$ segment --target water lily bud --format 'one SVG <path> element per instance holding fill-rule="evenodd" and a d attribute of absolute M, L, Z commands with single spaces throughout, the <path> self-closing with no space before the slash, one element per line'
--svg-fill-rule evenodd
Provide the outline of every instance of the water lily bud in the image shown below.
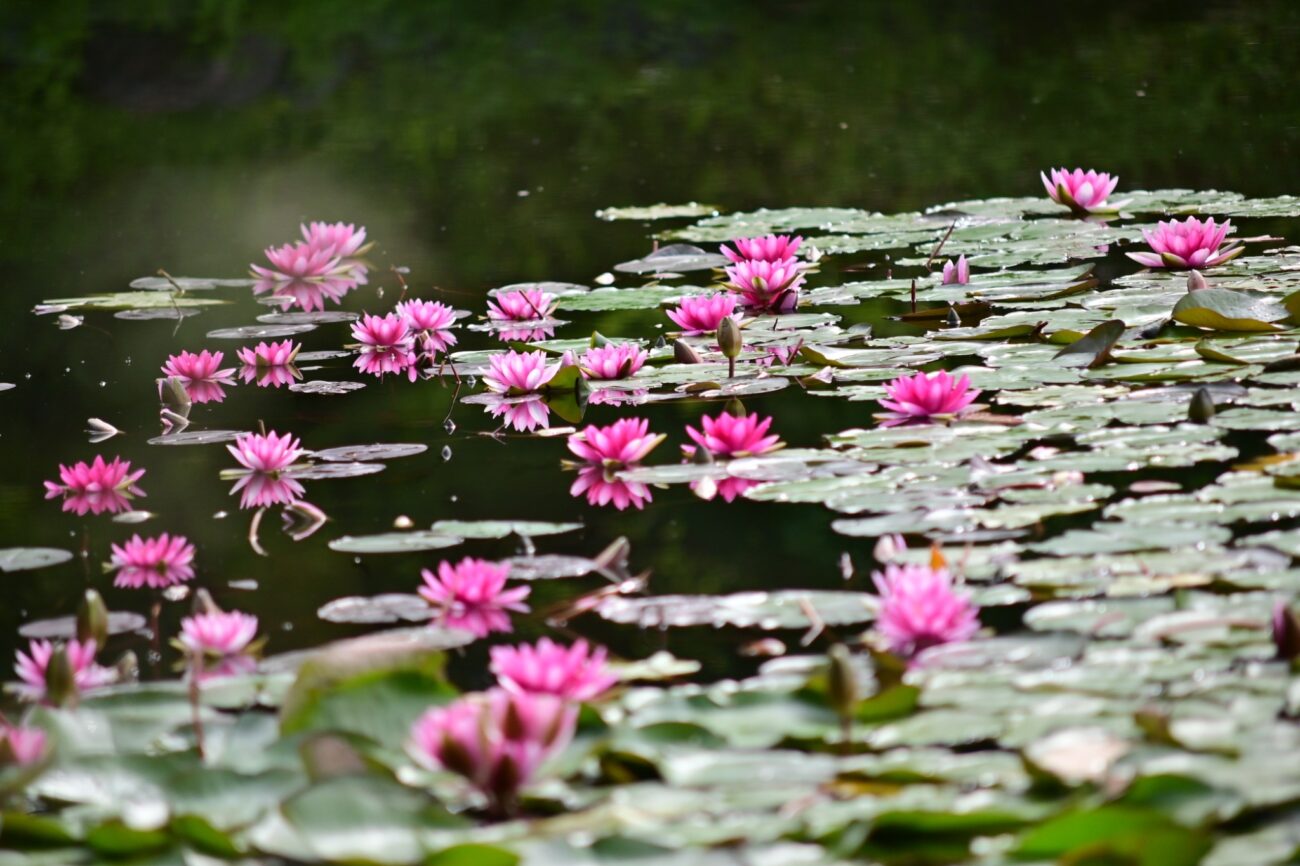
<path fill-rule="evenodd" d="M 1209 288 L 1208 282 L 1200 271 L 1192 269 L 1189 273 L 1187 283 L 1187 290 L 1189 293 L 1203 290 Z"/>
<path fill-rule="evenodd" d="M 611 341 L 598 331 L 593 331 L 590 338 L 589 344 L 591 348 L 604 347 L 611 345 Z"/>
<path fill-rule="evenodd" d="M 696 350 L 686 343 L 681 340 L 673 340 L 674 359 L 677 363 L 688 364 L 695 364 L 702 363 L 702 359 Z"/>
<path fill-rule="evenodd" d="M 1188 408 L 1188 417 L 1191 422 L 1204 424 L 1214 417 L 1216 411 L 1213 397 L 1207 388 L 1202 387 L 1197 389 L 1193 394 Z"/>
<path fill-rule="evenodd" d="M 1300 656 L 1300 619 L 1285 601 L 1278 601 L 1275 606 L 1272 619 L 1272 635 L 1278 658 L 1287 661 L 1292 661 Z"/>
<path fill-rule="evenodd" d="M 66 645 L 60 644 L 52 653 L 47 667 L 45 680 L 46 696 L 50 703 L 56 706 L 66 706 L 75 701 L 77 690 L 74 671 Z"/>
<path fill-rule="evenodd" d="M 951 327 L 956 327 L 960 325 L 960 318 L 955 307 L 950 305 L 947 313 L 945 319 L 946 324 Z"/>
<path fill-rule="evenodd" d="M 692 461 L 698 465 L 712 465 L 714 461 L 712 454 L 706 448 L 696 448 L 692 456 Z"/>
<path fill-rule="evenodd" d="M 738 357 L 741 352 L 743 342 L 739 326 L 733 317 L 727 316 L 720 321 L 716 334 L 717 341 L 724 356 L 731 360 Z"/>
<path fill-rule="evenodd" d="M 665 338 L 661 333 L 655 341 L 652 348 L 656 349 L 661 349 L 665 348 L 667 344 Z"/>
<path fill-rule="evenodd" d="M 885 564 L 895 560 L 908 549 L 902 534 L 882 535 L 877 541 L 873 551 L 873 556 L 878 563 Z"/>
<path fill-rule="evenodd" d="M 852 663 L 851 652 L 842 644 L 836 644 L 829 650 L 828 681 L 828 694 L 831 705 L 842 719 L 852 718 L 860 698 L 857 679 Z"/>
<path fill-rule="evenodd" d="M 743 403 L 740 399 L 733 397 L 724 404 L 724 411 L 735 418 L 741 418 L 747 416 L 747 410 Z"/>
<path fill-rule="evenodd" d="M 159 398 L 164 408 L 187 419 L 191 406 L 191 399 L 184 385 L 178 377 L 168 377 L 158 379 Z"/>
<path fill-rule="evenodd" d="M 109 615 L 105 604 L 99 593 L 93 589 L 87 589 L 76 615 L 76 638 L 81 642 L 93 641 L 99 648 L 105 645 L 109 632 Z"/>

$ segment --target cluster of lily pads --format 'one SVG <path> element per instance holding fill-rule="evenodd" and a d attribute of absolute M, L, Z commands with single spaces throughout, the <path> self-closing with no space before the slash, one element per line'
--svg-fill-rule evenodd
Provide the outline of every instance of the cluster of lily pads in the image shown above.
<path fill-rule="evenodd" d="M 613 270 L 645 278 L 643 286 L 531 284 L 494 290 L 478 330 L 510 346 L 457 351 L 461 312 L 442 302 L 400 297 L 392 312 L 358 318 L 323 309 L 334 281 L 365 283 L 364 229 L 315 223 L 256 270 L 255 292 L 282 311 L 236 338 L 269 339 L 336 321 L 353 323 L 347 356 L 362 373 L 486 390 L 466 397 L 519 434 L 565 437 L 578 476 L 571 490 L 593 506 L 644 507 L 654 487 L 688 486 L 697 497 L 796 507 L 825 507 L 833 529 L 878 565 L 871 588 L 650 595 L 625 541 L 587 558 L 527 555 L 497 563 L 468 557 L 424 571 L 417 593 L 338 599 L 317 612 L 329 622 L 417 624 L 260 660 L 255 616 L 218 610 L 201 591 L 176 640 L 186 669 L 180 679 L 132 684 L 129 658 L 108 669 L 96 662 L 118 627 L 92 592 L 73 621 L 40 627 L 17 662 L 23 708 L 0 741 L 1 828 L 19 863 L 88 862 L 101 855 L 183 863 L 276 857 L 295 862 L 474 863 L 1126 863 L 1156 866 L 1284 864 L 1300 856 L 1300 682 L 1297 678 L 1300 533 L 1300 249 L 1226 246 L 1231 220 L 1300 217 L 1300 199 L 1168 190 L 1111 202 L 1117 179 L 1094 172 L 1055 170 L 1042 178 L 1049 198 L 971 200 L 893 216 L 833 207 L 716 214 L 660 235 L 661 247 Z M 547 614 L 556 627 L 591 617 L 646 629 L 729 628 L 758 668 L 744 680 L 695 681 L 699 665 L 664 654 L 615 662 L 585 641 L 492 648 L 494 687 L 462 696 L 444 672 L 445 653 L 510 629 L 536 578 L 599 577 L 603 584 Z M 243 508 L 310 515 L 301 481 L 366 473 L 367 459 L 410 454 L 397 444 L 308 453 L 291 434 L 196 430 L 192 407 L 235 380 L 215 351 L 174 355 L 163 367 L 163 444 L 228 442 Z M 472 538 L 544 537 L 575 525 L 442 521 L 429 528 L 333 538 L 330 549 L 356 556 L 453 548 Z M 46 492 L 77 515 L 130 514 L 144 472 L 102 456 L 61 468 Z M 166 532 L 113 546 L 116 581 L 162 598 L 195 578 L 195 547 Z M 772 420 L 739 402 L 793 387 L 842 404 L 847 427 L 811 447 L 783 447 Z M 577 428 L 590 403 L 618 408 L 687 400 L 723 402 L 687 428 L 681 463 L 645 464 L 664 439 L 643 416 Z M 679 330 L 660 339 L 554 338 L 565 314 L 660 308 Z M 119 296 L 49 301 L 40 312 L 118 308 L 158 295 L 180 316 L 222 283 L 165 278 Z M 306 356 L 289 341 L 246 349 L 253 378 Z M 698 207 L 602 211 L 602 217 L 646 220 L 701 216 Z M 1122 251 L 1144 269 L 1100 279 L 1092 261 Z M 341 393 L 307 369 L 280 380 L 302 393 Z M 4 571 L 51 563 L 38 554 L 9 552 Z M 833 311 L 871 307 L 875 320 L 848 324 Z M 832 270 L 879 278 L 810 284 Z M 1171 217 L 1142 229 L 1134 216 Z"/>

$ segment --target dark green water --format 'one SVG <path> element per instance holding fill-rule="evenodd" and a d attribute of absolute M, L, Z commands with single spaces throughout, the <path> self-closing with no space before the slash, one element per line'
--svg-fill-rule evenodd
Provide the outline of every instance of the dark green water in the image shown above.
<path fill-rule="evenodd" d="M 0 546 L 45 545 L 87 551 L 83 561 L 4 577 L 0 654 L 10 656 L 20 622 L 69 613 L 86 584 L 104 588 L 114 608 L 147 609 L 143 597 L 114 590 L 97 565 L 131 528 L 62 514 L 40 489 L 59 464 L 117 452 L 146 468 L 148 532 L 180 531 L 198 543 L 198 580 L 225 605 L 259 613 L 277 651 L 350 633 L 315 619 L 316 606 L 340 595 L 410 590 L 436 554 L 355 559 L 326 549 L 330 537 L 386 530 L 400 514 L 423 526 L 439 518 L 581 519 L 583 533 L 538 543 L 541 551 L 593 553 L 624 534 L 657 593 L 837 585 L 842 551 L 868 565 L 869 544 L 833 535 L 823 508 L 697 501 L 682 487 L 658 493 L 643 513 L 597 510 L 569 497 L 560 441 L 482 438 L 494 425 L 477 405 L 450 407 L 450 389 L 388 380 L 341 399 L 239 387 L 224 405 L 195 408 L 197 426 L 292 429 L 310 449 L 378 441 L 427 442 L 430 450 L 371 477 L 308 483 L 308 495 L 333 521 L 312 539 L 293 545 L 268 520 L 265 559 L 247 545 L 247 523 L 217 471 L 233 464 L 222 447 L 158 448 L 153 379 L 169 352 L 225 347 L 203 335 L 265 311 L 250 301 L 182 322 L 127 322 L 99 313 L 71 332 L 29 312 L 42 299 L 118 290 L 159 268 L 190 276 L 240 277 L 265 245 L 289 239 L 301 219 L 355 220 L 377 241 L 373 281 L 348 297 L 343 309 L 387 310 L 397 288 L 387 266 L 407 266 L 414 293 L 480 312 L 489 287 L 541 279 L 583 282 L 648 250 L 652 226 L 596 221 L 598 207 L 698 200 L 728 208 L 827 204 L 896 211 L 967 197 L 1035 194 L 1040 167 L 1081 164 L 1118 172 L 1125 188 L 1219 188 L 1266 196 L 1300 189 L 1300 89 L 1296 88 L 1300 8 L 1289 2 L 1037 4 L 600 3 L 544 4 L 231 4 L 200 11 L 185 3 L 10 3 L 0 15 L 0 72 L 4 78 L 0 253 L 6 277 L 0 380 L 19 385 L 0 396 Z M 749 404 L 777 416 L 776 428 L 791 445 L 810 445 L 870 408 L 789 393 Z M 665 320 L 651 313 L 579 316 L 564 334 L 652 335 Z M 675 449 L 702 407 L 679 404 L 643 412 Z M 583 621 L 583 630 L 626 653 L 641 652 L 662 640 Z M 690 654 L 725 670 L 735 648 L 686 633 Z M 91 415 L 113 422 L 128 435 L 91 447 L 81 430 Z M 535 609 L 596 585 L 564 581 L 535 587 Z M 339 347 L 347 331 L 331 325 L 303 337 L 307 351 Z M 474 542 L 466 552 L 492 557 L 514 552 L 514 543 Z M 617 412 L 594 406 L 585 420 L 607 424 Z M 528 637 L 544 627 L 525 618 L 517 626 Z M 254 579 L 251 593 L 227 584 Z"/>

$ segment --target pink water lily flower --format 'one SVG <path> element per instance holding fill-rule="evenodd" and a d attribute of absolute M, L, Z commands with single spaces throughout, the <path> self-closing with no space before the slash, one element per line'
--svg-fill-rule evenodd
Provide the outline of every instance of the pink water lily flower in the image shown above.
<path fill-rule="evenodd" d="M 277 434 L 274 430 L 265 434 L 253 433 L 244 433 L 237 437 L 234 443 L 226 446 L 228 450 L 243 467 L 252 471 L 268 473 L 277 473 L 284 470 L 305 453 L 299 440 L 291 434 Z"/>
<path fill-rule="evenodd" d="M 1194 216 L 1190 216 L 1184 221 L 1159 221 L 1155 230 L 1143 229 L 1143 235 L 1153 251 L 1145 253 L 1126 253 L 1128 257 L 1147 267 L 1179 270 L 1208 268 L 1227 262 L 1244 252 L 1244 247 L 1238 245 L 1220 249 L 1232 227 L 1230 220 L 1217 225 L 1212 217 L 1203 222 Z"/>
<path fill-rule="evenodd" d="M 222 351 L 212 352 L 204 350 L 197 354 L 186 351 L 170 356 L 162 368 L 163 375 L 179 379 L 193 403 L 221 402 L 225 396 L 224 387 L 234 385 L 234 368 L 220 368 L 224 355 Z"/>
<path fill-rule="evenodd" d="M 410 381 L 414 382 L 418 376 L 415 339 L 406 320 L 395 312 L 382 316 L 366 314 L 351 327 L 352 336 L 361 344 L 359 356 L 353 365 L 359 369 L 381 377 L 388 373 L 406 373 Z"/>
<path fill-rule="evenodd" d="M 930 646 L 967 640 L 979 630 L 978 607 L 963 594 L 956 590 L 947 569 L 916 565 L 900 565 L 889 563 L 883 573 L 873 573 L 873 579 L 881 598 L 876 626 L 890 650 L 901 655 L 910 656 Z"/>
<path fill-rule="evenodd" d="M 687 425 L 686 433 L 697 445 L 716 457 L 740 457 L 762 455 L 785 446 L 777 435 L 767 433 L 773 421 L 772 417 L 764 417 L 754 414 L 735 416 L 725 410 L 715 418 L 704 416 L 701 420 L 701 431 Z M 695 452 L 694 446 L 683 446 L 683 451 L 689 455 Z"/>
<path fill-rule="evenodd" d="M 581 431 L 570 435 L 567 443 L 570 451 L 583 460 L 611 467 L 620 467 L 638 463 L 663 441 L 666 436 L 648 433 L 648 420 L 635 418 L 620 419 L 605 427 L 589 425 Z"/>
<path fill-rule="evenodd" d="M 87 513 L 98 514 L 106 512 L 115 513 L 125 509 L 132 497 L 146 495 L 136 482 L 146 473 L 143 468 L 132 473 L 130 462 L 117 457 L 106 463 L 100 454 L 90 464 L 80 461 L 70 466 L 59 464 L 59 482 L 45 481 L 46 499 L 63 497 L 62 509 L 83 516 Z"/>
<path fill-rule="evenodd" d="M 243 365 L 258 368 L 263 368 L 287 366 L 293 364 L 301 349 L 301 345 L 287 339 L 280 342 L 260 342 L 253 348 L 244 347 L 238 350 L 237 355 Z"/>
<path fill-rule="evenodd" d="M 548 319 L 554 310 L 557 303 L 557 297 L 538 288 L 532 288 L 498 293 L 487 302 L 489 320 L 512 322 Z"/>
<path fill-rule="evenodd" d="M 15 669 L 21 683 L 18 687 L 19 693 L 31 700 L 40 700 L 46 696 L 48 668 L 56 648 L 49 640 L 31 640 L 27 653 L 17 651 Z M 83 642 L 73 639 L 65 644 L 76 690 L 83 692 L 108 684 L 113 681 L 113 672 L 94 663 L 97 647 L 94 639 Z"/>
<path fill-rule="evenodd" d="M 338 304 L 347 294 L 365 281 L 366 268 L 355 266 L 342 275 L 336 275 L 310 280 L 299 279 L 284 281 L 266 278 L 259 279 L 253 287 L 254 295 L 270 295 L 274 300 L 266 300 L 285 310 L 295 306 L 307 312 L 324 310 L 326 301 Z"/>
<path fill-rule="evenodd" d="M 734 264 L 747 260 L 775 262 L 793 258 L 804 238 L 797 236 L 779 235 L 770 234 L 764 237 L 740 238 L 731 241 L 735 249 L 725 245 L 720 247 L 720 252 Z"/>
<path fill-rule="evenodd" d="M 236 611 L 213 611 L 184 618 L 181 623 L 180 643 L 192 653 L 219 657 L 239 654 L 245 651 L 256 635 L 258 626 L 258 617 Z"/>
<path fill-rule="evenodd" d="M 340 222 L 331 224 L 322 222 L 312 222 L 308 225 L 300 225 L 301 233 L 305 242 L 312 250 L 344 259 L 350 258 L 363 252 L 366 247 L 366 228 Z"/>
<path fill-rule="evenodd" d="M 602 507 L 612 505 L 621 512 L 630 506 L 642 511 L 645 504 L 652 501 L 652 494 L 647 485 L 641 482 L 627 481 L 618 477 L 615 470 L 609 469 L 601 465 L 590 464 L 581 466 L 577 469 L 577 477 L 569 489 L 572 497 L 585 497 L 589 505 Z"/>
<path fill-rule="evenodd" d="M 511 630 L 509 612 L 526 612 L 530 609 L 524 602 L 532 590 L 527 586 L 506 589 L 510 566 L 506 564 L 467 557 L 454 565 L 447 561 L 440 562 L 436 573 L 425 568 L 421 573 L 424 585 L 419 588 L 419 594 L 431 605 L 441 610 L 443 623 L 454 628 L 461 628 L 481 638 L 495 631 L 507 632 Z"/>
<path fill-rule="evenodd" d="M 970 283 L 970 267 L 963 253 L 955 263 L 950 260 L 945 263 L 942 270 L 942 284 L 947 285 L 957 284 L 964 285 Z"/>
<path fill-rule="evenodd" d="M 138 533 L 121 545 L 113 544 L 110 566 L 117 571 L 114 585 L 120 588 L 143 588 L 162 589 L 194 578 L 193 562 L 196 548 L 183 536 L 163 533 L 156 537 L 142 538 Z"/>
<path fill-rule="evenodd" d="M 6 748 L 13 761 L 20 766 L 29 766 L 38 762 L 46 755 L 48 738 L 43 730 L 33 727 L 11 726 L 0 724 L 0 748 Z"/>
<path fill-rule="evenodd" d="M 512 692 L 497 688 L 480 695 L 466 696 L 449 705 L 431 709 L 418 719 L 411 731 L 410 753 L 418 762 L 433 769 L 443 769 L 463 776 L 487 798 L 489 810 L 498 817 L 512 814 L 520 791 L 532 781 L 542 764 L 568 746 L 576 729 L 577 706 L 552 695 Z"/>
<path fill-rule="evenodd" d="M 567 648 L 543 636 L 535 646 L 495 646 L 490 651 L 490 669 L 497 677 L 502 688 L 515 693 L 546 694 L 573 701 L 589 701 L 603 694 L 618 682 L 618 677 L 611 673 L 606 665 L 607 651 L 602 647 L 593 648 L 584 640 L 580 639 Z"/>
<path fill-rule="evenodd" d="M 589 378 L 599 380 L 614 380 L 630 377 L 640 370 L 648 358 L 648 352 L 631 343 L 622 343 L 603 346 L 593 347 L 586 350 L 580 364 L 581 369 Z"/>
<path fill-rule="evenodd" d="M 503 424 L 519 432 L 531 432 L 539 428 L 549 428 L 550 408 L 542 397 L 534 395 L 521 398 L 503 397 L 496 401 L 487 403 L 485 407 L 492 417 L 501 419 Z"/>
<path fill-rule="evenodd" d="M 522 394 L 540 391 L 559 371 L 561 365 L 547 366 L 547 353 L 540 351 L 521 353 L 513 350 L 489 356 L 489 370 L 482 378 L 489 390 L 499 393 Z"/>
<path fill-rule="evenodd" d="M 448 351 L 450 347 L 457 343 L 457 339 L 450 329 L 455 326 L 458 317 L 455 309 L 439 302 L 414 299 L 396 304 L 395 310 L 407 323 L 410 330 L 426 355 L 432 358 L 436 353 Z"/>
<path fill-rule="evenodd" d="M 1051 169 L 1049 173 L 1040 172 L 1040 177 L 1048 194 L 1054 202 L 1066 206 L 1077 214 L 1108 213 L 1116 211 L 1128 202 L 1106 203 L 1118 182 L 1118 176 L 1077 168 L 1072 171 L 1063 168 Z"/>
<path fill-rule="evenodd" d="M 676 324 L 683 329 L 683 335 L 694 336 L 706 334 L 712 335 L 716 332 L 723 319 L 733 315 L 738 300 L 734 293 L 727 292 L 706 296 L 694 296 L 682 298 L 677 308 L 667 311 L 666 315 Z"/>
<path fill-rule="evenodd" d="M 955 380 L 946 370 L 930 373 L 918 372 L 910 376 L 902 376 L 885 385 L 887 397 L 879 402 L 890 411 L 883 416 L 896 421 L 929 419 L 935 416 L 956 416 L 972 403 L 981 392 L 970 387 L 969 376 L 963 375 Z"/>
<path fill-rule="evenodd" d="M 255 276 L 276 282 L 287 282 L 293 280 L 308 280 L 324 278 L 340 271 L 340 257 L 335 254 L 332 246 L 322 248 L 305 241 L 269 248 L 264 251 L 271 267 L 254 264 L 250 266 Z"/>
<path fill-rule="evenodd" d="M 725 268 L 731 286 L 743 296 L 744 305 L 748 308 L 776 313 L 789 312 L 795 309 L 798 303 L 800 287 L 804 284 L 803 267 L 794 257 L 775 261 L 743 260 Z"/>

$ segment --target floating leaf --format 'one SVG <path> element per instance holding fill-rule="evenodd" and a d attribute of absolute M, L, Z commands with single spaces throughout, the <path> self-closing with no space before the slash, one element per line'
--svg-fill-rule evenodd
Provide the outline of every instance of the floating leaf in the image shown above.
<path fill-rule="evenodd" d="M 11 572 L 36 569 L 60 564 L 69 561 L 73 558 L 73 553 L 64 550 L 51 548 L 35 547 L 25 548 L 24 547 L 0 549 L 0 571 Z"/>

